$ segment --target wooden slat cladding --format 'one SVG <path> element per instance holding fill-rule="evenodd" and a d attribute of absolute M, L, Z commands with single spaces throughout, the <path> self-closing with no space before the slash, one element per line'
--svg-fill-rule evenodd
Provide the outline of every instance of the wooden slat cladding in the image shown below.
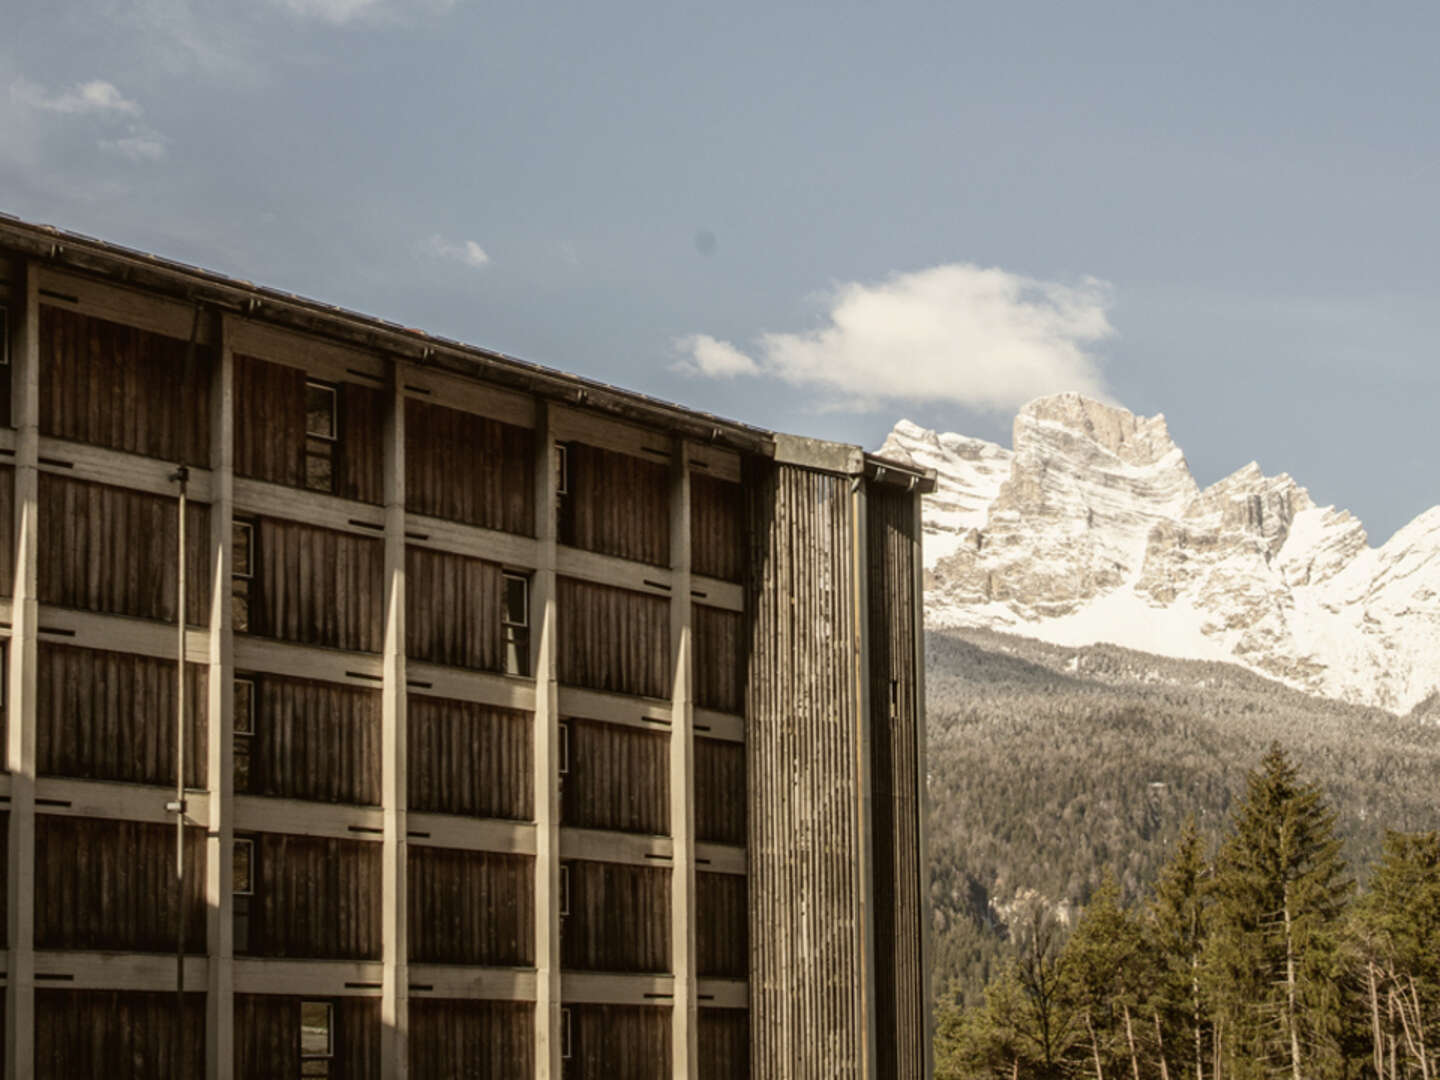
<path fill-rule="evenodd" d="M 561 823 L 569 826 L 663 835 L 669 833 L 669 736 L 601 722 L 569 720 L 569 772 L 562 778 Z"/>
<path fill-rule="evenodd" d="M 701 1008 L 698 1012 L 697 1034 L 698 1050 L 698 1080 L 748 1080 L 750 1073 L 749 1044 L 749 1016 L 745 1010 L 731 1009 Z"/>
<path fill-rule="evenodd" d="M 186 993 L 182 1017 L 178 1016 L 174 992 L 142 992 L 130 990 L 64 990 L 36 988 L 34 999 L 34 1080 L 200 1080 L 205 1074 L 205 994 Z M 177 1058 L 181 1051 L 179 1024 L 184 1022 L 184 1069 L 177 1068 Z"/>
<path fill-rule="evenodd" d="M 528 966 L 534 963 L 534 862 L 533 857 L 413 845 L 409 849 L 408 875 L 409 961 L 494 966 Z"/>
<path fill-rule="evenodd" d="M 406 403 L 406 502 L 408 511 L 528 536 L 534 535 L 535 514 L 533 430 L 410 398 Z"/>
<path fill-rule="evenodd" d="M 234 995 L 234 1080 L 288 1080 L 301 1077 L 301 1004 L 304 999 L 299 996 L 238 994 Z M 380 1054 L 381 1032 L 381 1003 L 378 998 L 340 997 L 329 1000 L 332 1008 L 332 1054 L 329 1076 L 342 1080 L 380 1080 L 383 1074 Z"/>
<path fill-rule="evenodd" d="M 409 1003 L 409 1075 L 420 1080 L 531 1080 L 534 1071 L 534 1004 L 527 1002 L 434 999 L 411 996 Z"/>
<path fill-rule="evenodd" d="M 561 683 L 605 691 L 663 698 L 671 693 L 669 598 L 560 577 L 558 581 L 558 678 Z"/>
<path fill-rule="evenodd" d="M 744 648 L 745 621 L 741 613 L 721 610 L 696 604 L 692 610 L 694 641 L 694 693 L 696 706 L 736 714 L 744 712 L 745 665 Z"/>
<path fill-rule="evenodd" d="M 533 722 L 532 714 L 474 703 L 412 695 L 408 699 L 408 808 L 412 810 L 517 820 L 532 820 L 534 786 L 532 774 Z"/>
<path fill-rule="evenodd" d="M 742 845 L 746 844 L 746 752 L 744 744 L 698 737 L 694 741 L 694 794 L 696 839 L 702 842 Z"/>
<path fill-rule="evenodd" d="M 245 955 L 292 958 L 379 959 L 381 954 L 381 844 L 374 842 L 263 833 L 254 835 L 254 894 L 250 899 L 249 945 Z"/>
<path fill-rule="evenodd" d="M 701 976 L 744 978 L 748 967 L 748 910 L 746 878 L 740 875 L 699 872 L 696 877 L 697 973 Z"/>
<path fill-rule="evenodd" d="M 860 854 L 855 717 L 856 684 L 851 633 L 855 616 L 853 526 L 848 478 L 756 461 L 747 463 L 746 489 L 750 499 L 750 542 L 747 610 L 752 615 L 747 718 L 747 771 L 752 780 L 748 849 L 752 891 L 750 996 L 754 1060 L 765 1078 L 859 1077 L 865 1056 L 859 1020 L 863 975 L 860 964 L 861 897 L 855 868 Z"/>
<path fill-rule="evenodd" d="M 625 865 L 585 860 L 568 861 L 570 914 L 562 919 L 562 967 L 566 969 L 608 972 L 667 972 L 670 968 L 670 872 L 668 868 Z"/>
<path fill-rule="evenodd" d="M 43 304 L 40 309 L 40 434 L 197 466 L 208 466 L 210 450 L 210 389 L 213 350 L 196 345 L 193 363 L 187 363 L 189 342 Z"/>
<path fill-rule="evenodd" d="M 729 581 L 740 582 L 743 578 L 746 547 L 744 531 L 744 493 L 739 484 L 715 478 L 693 469 L 690 476 L 691 506 L 691 549 L 692 571 L 698 574 Z"/>
<path fill-rule="evenodd" d="M 174 661 L 122 653 L 40 642 L 37 661 L 36 738 L 38 774 L 173 786 L 175 781 L 176 673 Z M 191 787 L 206 788 L 208 730 L 206 689 L 209 675 L 203 665 L 187 664 L 186 784 Z"/>
<path fill-rule="evenodd" d="M 287 641 L 358 651 L 379 652 L 382 643 L 383 595 L 383 540 L 271 518 L 256 519 L 255 572 L 250 605 L 250 633 Z"/>
<path fill-rule="evenodd" d="M 901 1076 L 924 1075 L 928 993 L 923 960 L 922 886 L 925 874 L 920 846 L 920 800 L 917 665 L 915 572 L 917 552 L 913 495 L 871 484 L 867 493 L 868 583 L 873 861 L 876 954 L 877 1052 L 882 1074 Z"/>
<path fill-rule="evenodd" d="M 668 465 L 580 443 L 569 443 L 568 448 L 568 493 L 561 496 L 558 520 L 558 542 L 573 547 L 660 566 L 670 565 L 670 471 Z"/>
<path fill-rule="evenodd" d="M 38 595 L 41 603 L 101 613 L 175 621 L 177 596 L 178 513 L 175 499 L 42 473 L 39 479 L 39 568 Z M 208 620 L 210 585 L 208 506 L 190 501 L 187 507 L 187 623 L 200 626 Z"/>
<path fill-rule="evenodd" d="M 409 658 L 440 664 L 489 671 L 502 671 L 504 664 L 502 625 L 503 580 L 499 563 L 411 546 L 406 549 L 406 645 Z"/>
<path fill-rule="evenodd" d="M 374 805 L 380 804 L 381 766 L 381 693 L 318 681 L 266 675 L 243 676 L 254 682 L 254 733 L 250 737 L 250 771 L 244 793 L 351 804 Z"/>
<path fill-rule="evenodd" d="M 15 522 L 14 505 L 15 471 L 11 466 L 0 467 L 0 595 L 12 596 L 15 566 Z M 5 373 L 0 373 L 0 384 L 6 381 Z"/>
<path fill-rule="evenodd" d="M 9 830 L 9 810 L 0 811 L 0 950 L 9 946 L 8 927 L 8 852 Z M 3 992 L 0 992 L 0 1002 L 3 1002 Z M 0 1046 L 3 1046 L 3 1036 L 0 1036 Z"/>
<path fill-rule="evenodd" d="M 672 1075 L 672 1018 L 670 1008 L 647 1006 L 576 1004 L 567 1007 L 571 1018 L 571 1058 L 565 1062 L 564 1080 L 668 1080 Z"/>
<path fill-rule="evenodd" d="M 175 829 L 170 825 L 41 814 L 35 820 L 35 946 L 40 949 L 117 950 L 139 952 L 174 952 L 179 916 L 175 883 Z M 204 829 L 186 829 L 186 952 L 203 953 L 206 946 Z"/>
<path fill-rule="evenodd" d="M 295 487 L 306 487 L 306 373 L 298 368 L 237 354 L 235 365 L 235 475 Z M 366 386 L 342 382 L 337 388 L 337 433 L 334 463 L 334 495 L 375 504 L 383 501 L 383 428 L 386 397 L 382 391 Z"/>

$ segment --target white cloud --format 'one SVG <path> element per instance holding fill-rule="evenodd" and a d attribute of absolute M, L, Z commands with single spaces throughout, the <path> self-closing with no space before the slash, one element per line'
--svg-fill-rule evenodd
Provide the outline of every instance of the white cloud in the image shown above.
<path fill-rule="evenodd" d="M 457 261 L 472 268 L 479 269 L 490 263 L 490 257 L 479 244 L 472 240 L 468 240 L 458 243 L 449 242 L 439 234 L 433 234 L 425 247 L 433 257 Z"/>
<path fill-rule="evenodd" d="M 443 13 L 454 6 L 456 0 L 271 0 L 272 3 L 295 16 L 341 25 L 360 20 L 374 21 L 397 15 L 404 8 L 420 7 L 434 13 Z"/>
<path fill-rule="evenodd" d="M 122 138 L 100 141 L 101 148 L 125 157 L 134 162 L 157 161 L 165 157 L 168 151 L 169 140 L 155 132 L 141 131 Z"/>
<path fill-rule="evenodd" d="M 1108 397 L 1098 364 L 1086 348 L 1113 335 L 1107 312 L 1111 299 L 1108 285 L 1090 277 L 1072 285 L 1036 280 L 999 269 L 949 263 L 920 271 L 897 274 L 878 284 L 846 283 L 831 292 L 823 325 L 809 331 L 761 334 L 752 356 L 723 341 L 697 333 L 676 342 L 688 356 L 679 369 L 706 376 L 766 375 L 825 393 L 819 406 L 869 410 L 894 401 L 951 401 L 975 408 L 1008 411 L 1038 396 L 1067 390 Z"/>
<path fill-rule="evenodd" d="M 682 359 L 673 365 L 673 369 L 680 372 L 717 378 L 727 378 L 743 375 L 754 375 L 762 373 L 759 365 L 751 358 L 729 343 L 704 334 L 693 334 L 676 340 L 674 345 L 682 355 Z"/>
<path fill-rule="evenodd" d="M 125 97 L 115 85 L 105 80 L 93 80 L 76 84 L 68 89 L 54 93 L 23 78 L 18 78 L 11 84 L 10 97 L 12 106 L 35 117 L 38 112 L 47 112 L 77 119 L 43 123 L 48 140 L 62 142 L 84 132 L 87 138 L 94 137 L 97 126 L 102 130 L 121 128 L 127 134 L 98 138 L 97 145 L 104 151 L 117 154 L 137 163 L 159 160 L 166 156 L 170 140 L 141 120 L 143 110 L 138 103 Z M 80 125 L 69 135 L 64 132 L 75 125 Z"/>
<path fill-rule="evenodd" d="M 142 110 L 137 103 L 124 97 L 114 84 L 103 80 L 94 80 L 78 84 L 67 90 L 54 94 L 48 93 L 41 87 L 22 78 L 12 83 L 11 92 L 13 98 L 32 107 L 64 114 L 118 115 L 139 116 Z"/>

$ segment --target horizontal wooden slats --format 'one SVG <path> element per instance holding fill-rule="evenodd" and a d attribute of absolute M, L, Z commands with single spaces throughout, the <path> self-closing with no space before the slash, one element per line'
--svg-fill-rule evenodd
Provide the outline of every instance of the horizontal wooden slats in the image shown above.
<path fill-rule="evenodd" d="M 634 866 L 585 860 L 568 861 L 570 914 L 562 919 L 562 967 L 573 970 L 613 972 L 664 972 L 670 970 L 670 869 Z"/>
<path fill-rule="evenodd" d="M 601 722 L 574 719 L 568 722 L 569 773 L 562 777 L 561 824 L 568 826 L 654 834 L 669 834 L 669 736 Z"/>
<path fill-rule="evenodd" d="M 669 599 L 562 577 L 558 581 L 558 679 L 565 684 L 599 690 L 654 697 L 668 697 L 671 689 L 669 622 L 670 608 Z"/>
<path fill-rule="evenodd" d="M 410 845 L 408 869 L 409 959 L 413 962 L 450 963 L 492 966 L 518 966 L 534 964 L 534 861 L 531 857 Z"/>
<path fill-rule="evenodd" d="M 715 478 L 693 470 L 690 477 L 691 505 L 691 549 L 692 570 L 697 574 L 737 583 L 743 579 L 745 551 L 743 490 L 739 484 Z"/>
<path fill-rule="evenodd" d="M 383 541 L 353 534 L 264 517 L 256 520 L 255 571 L 250 603 L 251 633 L 291 642 L 378 653 L 381 644 L 383 601 Z"/>
<path fill-rule="evenodd" d="M 504 664 L 502 628 L 502 572 L 498 563 L 411 546 L 406 548 L 406 645 L 408 657 L 446 665 L 490 671 L 502 671 Z"/>
<path fill-rule="evenodd" d="M 745 677 L 744 644 L 745 624 L 742 613 L 726 611 L 697 604 L 692 609 L 695 660 L 694 665 L 695 705 L 699 707 L 736 714 L 743 713 Z"/>
<path fill-rule="evenodd" d="M 182 1080 L 201 1080 L 205 1072 L 205 994 L 189 993 L 184 997 L 183 1017 L 177 1014 L 175 993 L 104 990 L 65 990 L 44 988 L 34 991 L 34 1077 L 38 1080 L 156 1080 L 161 1077 Z M 176 1068 L 184 1025 L 184 1069 Z"/>
<path fill-rule="evenodd" d="M 529 1080 L 533 1076 L 534 1034 L 534 1007 L 532 1003 L 411 997 L 409 1004 L 410 1075 L 418 1080 L 422 1078 L 470 1080 Z"/>
<path fill-rule="evenodd" d="M 747 881 L 744 876 L 701 872 L 696 874 L 697 975 L 704 977 L 744 978 L 748 968 Z"/>
<path fill-rule="evenodd" d="M 696 839 L 701 842 L 741 845 L 746 844 L 746 752 L 743 744 L 722 740 L 696 737 L 694 741 L 694 795 Z"/>
<path fill-rule="evenodd" d="M 568 493 L 560 497 L 557 540 L 566 545 L 659 566 L 670 565 L 669 468 L 666 464 L 575 442 L 568 445 Z"/>
<path fill-rule="evenodd" d="M 373 842 L 264 833 L 254 834 L 254 895 L 249 898 L 249 945 L 244 955 L 293 958 L 380 959 L 381 950 L 381 845 Z"/>
<path fill-rule="evenodd" d="M 264 1080 L 301 1078 L 301 996 L 237 993 L 234 997 L 234 1080 Z M 379 997 L 339 997 L 330 1000 L 332 1012 L 332 1054 L 329 1076 L 338 1080 L 381 1080 L 383 1073 L 380 1056 L 381 1024 Z"/>
<path fill-rule="evenodd" d="M 534 783 L 532 773 L 533 717 L 528 713 L 467 702 L 413 695 L 408 696 L 408 806 L 409 810 L 528 821 L 533 815 Z"/>
<path fill-rule="evenodd" d="M 381 760 L 381 693 L 326 682 L 269 675 L 241 675 L 254 686 L 254 734 L 237 738 L 237 749 L 249 743 L 249 783 L 236 782 L 236 790 L 248 794 L 367 805 L 380 804 Z"/>
<path fill-rule="evenodd" d="M 406 504 L 411 512 L 527 536 L 534 536 L 534 432 L 530 429 L 411 398 L 406 401 Z"/>
<path fill-rule="evenodd" d="M 672 1027 L 671 1010 L 662 1006 L 569 1005 L 572 1056 L 566 1063 L 565 1080 L 669 1080 L 672 1075 Z"/>

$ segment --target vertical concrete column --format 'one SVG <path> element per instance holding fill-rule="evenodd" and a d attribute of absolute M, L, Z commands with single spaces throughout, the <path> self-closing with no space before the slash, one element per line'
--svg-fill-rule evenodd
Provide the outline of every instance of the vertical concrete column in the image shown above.
<path fill-rule="evenodd" d="M 539 629 L 534 644 L 535 699 L 533 753 L 533 801 L 536 833 L 535 886 L 535 964 L 536 968 L 535 1039 L 535 1076 L 541 1080 L 559 1080 L 562 1074 L 561 1037 L 559 788 L 558 783 L 559 727 L 557 668 L 556 532 L 558 459 L 549 404 L 538 400 L 536 407 L 535 448 L 535 487 L 537 563 L 532 583 L 532 617 Z"/>
<path fill-rule="evenodd" d="M 924 1061 L 924 1080 L 934 1076 L 934 1014 L 929 1002 L 932 947 L 932 921 L 930 917 L 930 897 L 928 836 L 930 812 L 927 778 L 928 772 L 927 750 L 928 730 L 926 706 L 925 661 L 923 526 L 923 499 L 918 491 L 912 495 L 913 503 L 913 616 L 914 654 L 910 659 L 915 671 L 915 707 L 917 781 L 919 890 L 921 926 L 921 974 L 926 993 Z"/>
<path fill-rule="evenodd" d="M 11 778 L 7 876 L 9 957 L 6 984 L 6 1080 L 28 1080 L 34 1073 L 34 898 L 38 575 L 39 337 L 39 269 L 33 261 L 25 266 L 23 287 L 15 289 L 15 337 L 12 342 L 12 415 L 16 433 L 14 484 L 15 544 L 12 631 L 9 648 L 6 759 Z"/>
<path fill-rule="evenodd" d="M 858 1021 L 863 1051 L 860 1074 L 861 1080 L 877 1077 L 876 1006 L 877 993 L 875 955 L 873 791 L 870 700 L 868 552 L 868 513 L 863 458 L 859 456 L 852 479 L 853 597 L 854 624 L 852 641 L 855 687 L 856 777 L 859 800 L 859 857 L 857 861 L 859 908 L 859 954 L 862 962 Z"/>
<path fill-rule="evenodd" d="M 383 867 L 382 872 L 382 1074 L 389 1080 L 406 1080 L 409 1074 L 408 1025 L 407 796 L 407 702 L 405 640 L 405 409 L 403 363 L 397 359 L 390 364 L 390 400 L 384 434 L 385 538 L 384 542 L 385 624 L 383 651 L 382 756 Z"/>
<path fill-rule="evenodd" d="M 234 510 L 234 357 L 231 345 L 233 316 L 221 316 L 211 387 L 211 487 L 209 547 L 212 581 L 207 664 L 207 784 L 210 813 L 206 844 L 206 871 L 208 971 L 206 1037 L 206 1075 L 213 1080 L 229 1080 L 233 1074 L 234 1048 L 233 967 L 233 702 L 234 662 L 231 590 L 232 560 L 231 539 Z"/>
<path fill-rule="evenodd" d="M 674 440 L 670 512 L 672 585 L 670 628 L 673 679 L 669 782 L 671 831 L 673 848 L 672 895 L 672 968 L 674 979 L 673 1028 L 673 1077 L 677 1080 L 695 1080 L 698 1067 L 698 994 L 696 978 L 696 937 L 694 808 L 693 679 L 694 663 L 691 582 L 691 513 L 689 448 L 683 439 Z"/>

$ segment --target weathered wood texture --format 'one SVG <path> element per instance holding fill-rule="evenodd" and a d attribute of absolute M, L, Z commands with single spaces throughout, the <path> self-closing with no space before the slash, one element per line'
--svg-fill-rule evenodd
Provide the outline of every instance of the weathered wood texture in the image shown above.
<path fill-rule="evenodd" d="M 117 950 L 139 952 L 174 952 L 179 918 L 175 876 L 175 828 L 170 825 L 41 814 L 35 820 L 35 946 L 40 949 Z M 205 902 L 205 830 L 193 827 L 186 830 L 186 952 L 206 952 Z"/>
<path fill-rule="evenodd" d="M 570 914 L 562 918 L 562 967 L 566 969 L 609 972 L 667 972 L 670 967 L 670 870 L 665 868 L 626 865 L 585 860 L 567 861 L 570 884 Z"/>
<path fill-rule="evenodd" d="M 916 613 L 915 574 L 918 552 L 913 495 L 871 484 L 867 493 L 868 585 L 873 852 L 877 1055 L 881 1075 L 923 1077 L 926 1059 L 927 991 L 923 954 L 922 887 L 925 875 L 920 847 L 919 709 L 917 674 L 920 644 L 915 639 Z"/>
<path fill-rule="evenodd" d="M 235 475 L 295 487 L 306 487 L 306 373 L 300 369 L 237 354 L 235 365 Z M 384 393 L 370 387 L 341 382 L 337 387 L 337 436 L 334 454 L 334 495 L 378 505 L 382 500 Z"/>
<path fill-rule="evenodd" d="M 669 833 L 669 734 L 644 731 L 612 724 L 577 719 L 569 721 L 569 773 L 562 778 L 561 823 L 568 826 L 653 834 Z"/>
<path fill-rule="evenodd" d="M 745 978 L 748 965 L 748 924 L 747 879 L 741 875 L 700 872 L 696 874 L 697 974 L 702 977 Z"/>
<path fill-rule="evenodd" d="M 174 661 L 136 655 L 40 642 L 37 659 L 36 734 L 37 770 L 38 774 L 173 786 L 175 780 L 176 676 Z M 207 670 L 203 665 L 187 664 L 186 784 L 195 788 L 205 788 L 208 737 Z"/>
<path fill-rule="evenodd" d="M 557 580 L 558 616 L 558 678 L 561 683 L 599 690 L 661 698 L 668 697 L 671 691 L 669 621 L 670 599 L 561 577 Z"/>
<path fill-rule="evenodd" d="M 670 565 L 670 476 L 668 464 L 574 442 L 568 446 L 569 492 L 560 497 L 557 537 L 561 544 L 660 566 Z M 656 435 L 655 442 L 663 446 L 664 440 Z"/>
<path fill-rule="evenodd" d="M 418 1080 L 527 1080 L 534 1075 L 534 1004 L 530 1003 L 477 1000 L 457 1000 L 411 997 L 409 1005 L 409 1051 L 410 1075 Z"/>
<path fill-rule="evenodd" d="M 852 628 L 855 620 L 853 526 L 848 478 L 755 461 L 747 465 L 746 487 L 750 502 L 747 610 L 752 614 L 747 722 L 747 771 L 752 780 L 749 821 L 752 1064 L 758 1077 L 778 1079 L 860 1077 L 864 1055 L 859 1020 L 864 981 L 860 952 L 859 829 Z"/>
<path fill-rule="evenodd" d="M 382 540 L 339 531 L 263 517 L 256 520 L 255 565 L 250 607 L 250 633 L 302 644 L 326 646 L 356 651 L 379 652 L 382 640 L 384 552 Z"/>
<path fill-rule="evenodd" d="M 234 998 L 234 1080 L 288 1080 L 301 1077 L 301 1002 L 300 996 L 236 994 Z M 380 1055 L 381 1019 L 379 998 L 345 996 L 332 999 L 332 1054 L 329 1076 L 338 1080 L 381 1080 L 383 1073 Z"/>
<path fill-rule="evenodd" d="M 693 469 L 690 478 L 691 504 L 691 560 L 694 573 L 729 581 L 743 581 L 746 547 L 744 532 L 745 506 L 743 490 L 739 484 L 715 478 Z"/>
<path fill-rule="evenodd" d="M 0 595 L 12 597 L 14 589 L 15 561 L 15 520 L 14 505 L 15 471 L 13 467 L 0 467 Z M 7 381 L 5 373 L 0 373 L 0 385 Z"/>
<path fill-rule="evenodd" d="M 379 959 L 381 954 L 381 844 L 374 842 L 262 833 L 254 835 L 254 895 L 250 898 L 249 955 L 288 958 Z"/>
<path fill-rule="evenodd" d="M 9 810 L 0 811 L 0 949 L 7 948 L 9 944 L 8 921 L 9 904 L 8 887 L 8 877 L 9 867 L 8 860 L 9 838 Z M 3 1052 L 3 1035 L 0 1035 L 0 1052 Z M 3 992 L 0 992 L 0 1006 L 3 1006 Z"/>
<path fill-rule="evenodd" d="M 38 1080 L 202 1080 L 205 1064 L 205 994 L 185 994 L 183 1020 L 185 1030 L 184 1069 L 176 1068 L 180 1047 L 175 993 L 171 992 L 36 989 L 35 994 L 35 1052 L 34 1077 Z"/>
<path fill-rule="evenodd" d="M 38 597 L 41 603 L 102 613 L 175 621 L 177 597 L 178 511 L 176 499 L 43 473 L 39 479 L 38 511 L 39 551 Z M 191 501 L 187 505 L 187 622 L 203 626 L 208 620 L 211 570 L 208 554 L 209 506 Z"/>
<path fill-rule="evenodd" d="M 493 852 L 465 851 L 411 844 L 409 848 L 408 876 L 409 958 L 412 963 L 446 963 L 494 966 L 534 966 L 534 858 Z"/>
<path fill-rule="evenodd" d="M 533 430 L 410 398 L 406 401 L 405 494 L 408 511 L 528 536 L 535 534 L 534 437 Z"/>
<path fill-rule="evenodd" d="M 578 1004 L 568 1006 L 571 1018 L 571 1058 L 565 1062 L 565 1080 L 670 1080 L 672 1073 L 672 1016 L 669 1008 L 646 1006 Z"/>
<path fill-rule="evenodd" d="M 40 434 L 197 466 L 208 466 L 210 449 L 210 395 L 213 349 L 197 344 L 193 363 L 187 363 L 189 342 L 43 304 L 40 309 Z"/>
<path fill-rule="evenodd" d="M 529 713 L 466 702 L 410 694 L 408 700 L 408 807 L 412 810 L 527 821 L 533 819 L 533 717 Z"/>
<path fill-rule="evenodd" d="M 504 642 L 502 632 L 503 578 L 499 563 L 413 546 L 406 547 L 406 649 L 408 658 L 452 666 L 499 672 L 504 666 Z"/>
<path fill-rule="evenodd" d="M 697 604 L 692 609 L 694 641 L 694 700 L 696 706 L 736 714 L 744 712 L 745 668 L 745 620 L 741 613 L 712 608 Z"/>
<path fill-rule="evenodd" d="M 694 799 L 696 840 L 705 842 L 745 845 L 747 836 L 747 812 L 746 750 L 744 744 L 696 736 L 694 743 Z"/>
<path fill-rule="evenodd" d="M 250 738 L 250 774 L 244 793 L 351 804 L 379 805 L 381 772 L 381 693 L 324 682 L 267 675 L 246 676 L 254 682 L 254 733 Z"/>
<path fill-rule="evenodd" d="M 745 1010 L 731 1009 L 701 1008 L 698 1013 L 698 1080 L 747 1080 L 750 1075 L 749 1044 L 749 1016 Z"/>

